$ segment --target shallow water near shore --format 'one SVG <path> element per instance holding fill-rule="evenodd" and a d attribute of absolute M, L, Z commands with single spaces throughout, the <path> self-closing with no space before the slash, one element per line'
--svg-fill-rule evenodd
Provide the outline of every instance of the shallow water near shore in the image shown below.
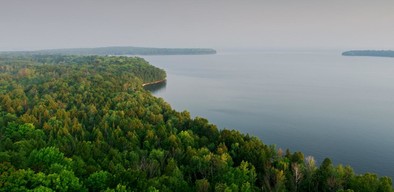
<path fill-rule="evenodd" d="M 202 116 L 220 128 L 235 129 L 258 137 L 266 144 L 274 144 L 283 149 L 289 148 L 293 151 L 302 151 L 306 156 L 313 155 L 319 163 L 326 157 L 330 157 L 335 164 L 351 165 L 357 173 L 373 172 L 394 178 L 394 58 L 356 57 L 342 57 L 340 51 L 299 52 L 277 52 L 256 52 L 232 53 L 220 52 L 216 55 L 166 56 L 144 56 L 151 64 L 166 70 L 168 78 L 166 83 L 149 88 L 155 96 L 164 98 L 174 108 L 179 111 L 188 110 L 192 116 Z"/>

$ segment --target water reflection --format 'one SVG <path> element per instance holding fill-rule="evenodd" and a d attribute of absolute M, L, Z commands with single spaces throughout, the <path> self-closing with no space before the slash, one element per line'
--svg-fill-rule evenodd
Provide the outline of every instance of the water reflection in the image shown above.
<path fill-rule="evenodd" d="M 152 84 L 144 86 L 144 89 L 149 91 L 153 93 L 151 94 L 156 94 L 162 92 L 160 91 L 164 91 L 166 87 L 166 82 L 168 81 L 164 81 L 154 84 Z"/>

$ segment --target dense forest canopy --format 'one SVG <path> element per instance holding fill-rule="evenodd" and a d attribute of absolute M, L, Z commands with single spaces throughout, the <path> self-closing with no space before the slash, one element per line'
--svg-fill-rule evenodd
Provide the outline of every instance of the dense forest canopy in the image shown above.
<path fill-rule="evenodd" d="M 81 48 L 59 49 L 54 49 L 34 51 L 26 51 L 8 52 L 4 52 L 10 54 L 24 54 L 28 55 L 37 54 L 50 54 L 73 55 L 191 55 L 212 54 L 216 54 L 216 50 L 207 48 L 158 48 L 136 47 L 100 47 L 98 48 Z"/>
<path fill-rule="evenodd" d="M 394 57 L 394 51 L 388 50 L 353 50 L 351 51 L 347 51 L 342 53 L 343 56 L 366 56 L 383 57 Z"/>
<path fill-rule="evenodd" d="M 142 88 L 143 83 L 165 79 L 165 72 L 148 64 L 142 58 L 85 56 L 35 55 L 33 56 L 0 56 L 0 191 L 171 191 L 366 191 L 393 191 L 391 178 L 378 176 L 372 173 L 356 175 L 350 166 L 334 166 L 330 159 L 326 159 L 318 165 L 312 157 L 306 157 L 300 152 L 283 151 L 272 145 L 266 145 L 257 138 L 232 130 L 220 130 L 203 118 L 191 118 L 188 112 L 176 112 L 163 99 L 154 97 Z"/>

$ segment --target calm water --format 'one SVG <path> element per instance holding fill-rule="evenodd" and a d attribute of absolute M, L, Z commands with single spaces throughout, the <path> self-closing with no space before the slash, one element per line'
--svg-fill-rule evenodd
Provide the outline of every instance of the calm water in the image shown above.
<path fill-rule="evenodd" d="M 374 172 L 394 178 L 394 58 L 354 57 L 342 57 L 339 52 L 255 52 L 253 53 L 220 53 L 216 55 L 184 56 L 151 56 L 145 57 L 150 63 L 166 70 L 168 75 L 167 83 L 155 90 L 152 94 L 163 98 L 179 111 L 188 110 L 192 116 L 200 116 L 208 119 L 220 128 L 227 128 L 234 129 L 257 136 L 266 144 L 274 144 L 284 149 L 288 148 L 292 151 L 301 151 L 306 155 L 313 155 L 319 163 L 326 157 L 330 157 L 335 164 L 351 165 L 357 173 Z"/>

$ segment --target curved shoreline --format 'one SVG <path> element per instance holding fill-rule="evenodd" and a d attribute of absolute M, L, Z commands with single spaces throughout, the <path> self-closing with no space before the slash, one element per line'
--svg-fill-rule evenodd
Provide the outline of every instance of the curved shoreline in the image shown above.
<path fill-rule="evenodd" d="M 156 84 L 161 83 L 167 80 L 165 79 L 161 80 L 155 81 L 152 82 L 144 83 L 142 85 L 144 88 L 144 86 Z"/>

